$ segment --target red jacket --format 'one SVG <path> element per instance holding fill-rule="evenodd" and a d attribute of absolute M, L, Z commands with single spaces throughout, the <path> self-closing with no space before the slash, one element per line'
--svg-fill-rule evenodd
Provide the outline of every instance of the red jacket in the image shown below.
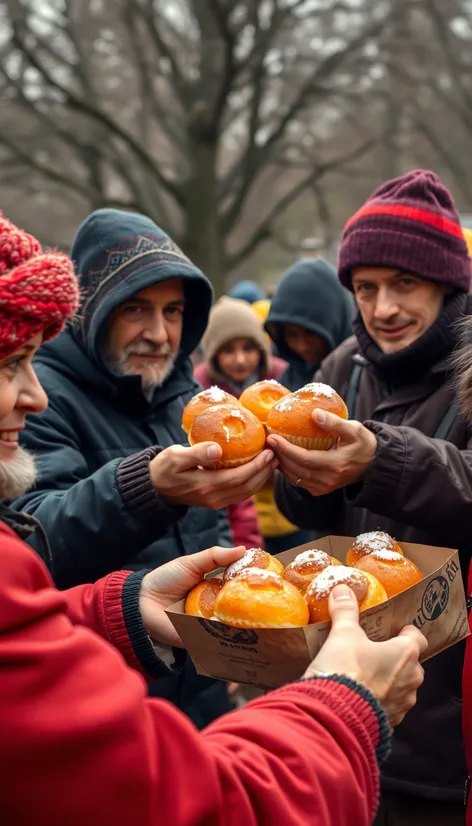
<path fill-rule="evenodd" d="M 4 826 L 130 826 L 241 826 L 369 826 L 377 804 L 378 782 L 375 749 L 386 734 L 369 698 L 343 684 L 328 680 L 310 680 L 281 688 L 222 718 L 200 733 L 184 715 L 166 701 L 146 698 L 146 681 L 136 672 L 139 662 L 132 644 L 132 623 L 125 624 L 121 601 L 129 575 L 125 572 L 114 573 L 92 585 L 85 585 L 63 592 L 56 591 L 43 561 L 4 524 L 0 524 L 1 572 L 0 648 L 0 813 Z"/>

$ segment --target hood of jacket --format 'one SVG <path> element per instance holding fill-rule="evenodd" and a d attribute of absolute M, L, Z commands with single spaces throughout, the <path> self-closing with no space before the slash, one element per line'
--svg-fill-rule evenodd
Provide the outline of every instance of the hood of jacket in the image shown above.
<path fill-rule="evenodd" d="M 354 304 L 351 294 L 339 283 L 334 268 L 321 257 L 298 262 L 284 273 L 273 297 L 268 317 L 264 326 L 276 345 L 279 356 L 287 361 L 289 365 L 288 369 L 281 379 L 292 390 L 297 389 L 312 379 L 318 365 L 307 365 L 300 356 L 293 352 L 286 344 L 283 329 L 283 324 L 295 324 L 323 337 L 327 343 L 329 353 L 335 349 L 352 334 L 352 323 Z"/>
<path fill-rule="evenodd" d="M 142 215 L 114 209 L 99 209 L 88 216 L 81 225 L 73 242 L 71 253 L 79 278 L 81 290 L 81 305 L 77 321 L 56 339 L 42 347 L 37 357 L 38 363 L 45 363 L 81 382 L 97 385 L 103 390 L 124 397 L 143 397 L 140 376 L 118 377 L 108 369 L 103 353 L 104 335 L 108 318 L 116 308 L 137 293 L 159 282 L 178 278 L 183 281 L 186 299 L 180 348 L 174 369 L 162 387 L 157 389 L 155 395 L 160 402 L 183 392 L 193 380 L 189 357 L 200 341 L 206 327 L 212 299 L 212 289 L 209 281 L 198 268 L 194 266 L 169 236 L 150 219 Z"/>
<path fill-rule="evenodd" d="M 229 295 L 231 298 L 235 298 L 246 301 L 247 303 L 252 304 L 260 300 L 264 299 L 264 294 L 261 288 L 256 282 L 248 280 L 243 280 L 236 283 L 230 291 Z"/>

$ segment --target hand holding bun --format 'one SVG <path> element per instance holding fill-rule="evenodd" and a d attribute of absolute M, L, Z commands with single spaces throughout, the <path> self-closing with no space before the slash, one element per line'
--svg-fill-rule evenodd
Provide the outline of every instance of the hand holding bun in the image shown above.
<path fill-rule="evenodd" d="M 188 437 L 191 446 L 201 442 L 216 442 L 222 449 L 222 455 L 219 461 L 212 465 L 213 468 L 229 468 L 244 464 L 255 458 L 264 449 L 266 437 L 264 427 L 252 413 L 239 405 L 221 404 L 209 406 L 194 418 Z"/>
<path fill-rule="evenodd" d="M 215 618 L 222 622 L 240 628 L 286 628 L 303 626 L 308 623 L 309 612 L 305 600 L 295 587 L 281 577 L 267 570 L 251 568 L 224 584 L 216 599 L 215 608 Z"/>
<path fill-rule="evenodd" d="M 225 569 L 223 576 L 223 581 L 226 582 L 239 576 L 250 568 L 255 568 L 270 571 L 281 577 L 284 572 L 284 566 L 278 559 L 260 548 L 253 548 L 247 550 L 245 554 Z"/>
<path fill-rule="evenodd" d="M 383 706 L 392 727 L 398 725 L 416 701 L 416 692 L 423 681 L 423 670 L 418 661 L 420 656 L 427 650 L 428 644 L 424 636 L 413 626 L 406 627 L 397 637 L 381 642 L 369 640 L 359 624 L 359 604 L 353 592 L 341 586 L 333 590 L 330 596 L 330 610 L 332 625 L 328 638 L 305 673 L 304 678 L 317 677 L 322 673 L 343 675 L 365 686 Z"/>
<path fill-rule="evenodd" d="M 343 419 L 348 419 L 348 410 L 343 400 L 332 388 L 325 384 L 314 382 L 305 386 L 299 390 L 286 396 L 271 407 L 267 419 L 267 427 L 269 434 L 283 437 L 293 444 L 309 450 L 328 450 L 336 441 L 335 435 L 317 426 L 312 415 L 315 409 L 322 409 Z"/>
<path fill-rule="evenodd" d="M 387 595 L 383 586 L 372 574 L 340 565 L 342 566 L 330 566 L 326 568 L 313 579 L 306 592 L 306 599 L 310 614 L 310 623 L 330 621 L 328 604 L 330 594 L 335 585 L 342 584 L 348 585 L 358 598 L 360 612 L 387 601 Z"/>
<path fill-rule="evenodd" d="M 182 416 L 182 427 L 185 433 L 188 435 L 194 420 L 196 416 L 209 407 L 218 404 L 231 404 L 238 405 L 238 399 L 215 385 L 202 391 L 196 395 L 189 401 L 184 409 Z"/>
<path fill-rule="evenodd" d="M 262 423 L 266 423 L 269 412 L 273 405 L 285 396 L 289 395 L 290 391 L 275 380 L 269 379 L 254 383 L 243 391 L 240 397 L 239 402 L 242 406 L 251 411 Z"/>
<path fill-rule="evenodd" d="M 292 583 L 303 595 L 316 575 L 326 568 L 331 565 L 340 566 L 341 562 L 323 551 L 314 549 L 310 549 L 302 552 L 296 556 L 294 560 L 286 567 L 283 575 L 284 579 Z"/>

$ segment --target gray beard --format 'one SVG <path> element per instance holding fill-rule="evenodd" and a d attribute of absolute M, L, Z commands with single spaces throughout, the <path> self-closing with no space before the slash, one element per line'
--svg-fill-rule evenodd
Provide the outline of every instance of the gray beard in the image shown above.
<path fill-rule="evenodd" d="M 8 461 L 0 461 L 0 499 L 12 500 L 25 494 L 34 484 L 36 480 L 37 474 L 34 457 L 22 447 L 18 447 L 14 457 Z"/>
<path fill-rule="evenodd" d="M 147 369 L 145 375 L 137 373 L 136 369 L 129 365 L 127 353 L 114 357 L 109 354 L 107 360 L 108 366 L 113 373 L 118 376 L 125 376 L 140 375 L 143 392 L 146 397 L 151 397 L 155 389 L 162 386 L 171 373 L 174 367 L 176 359 L 176 354 L 168 354 L 166 364 L 160 370 L 151 364 Z"/>

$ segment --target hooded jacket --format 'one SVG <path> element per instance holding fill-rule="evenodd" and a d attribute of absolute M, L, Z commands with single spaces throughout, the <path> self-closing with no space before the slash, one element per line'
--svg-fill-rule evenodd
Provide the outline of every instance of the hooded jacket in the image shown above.
<path fill-rule="evenodd" d="M 311 332 L 321 336 L 326 340 L 328 354 L 352 334 L 352 320 L 354 304 L 350 293 L 340 285 L 333 267 L 321 258 L 299 261 L 286 271 L 280 281 L 273 297 L 265 328 L 276 345 L 279 356 L 288 362 L 288 368 L 281 374 L 280 381 L 293 392 L 312 380 L 319 365 L 308 365 L 286 345 L 283 328 L 283 324 L 294 324 L 305 328 Z"/>
<path fill-rule="evenodd" d="M 172 506 L 161 498 L 150 484 L 149 462 L 160 449 L 186 441 L 181 425 L 182 408 L 199 389 L 193 377 L 189 356 L 199 341 L 205 328 L 212 298 L 211 286 L 205 277 L 149 218 L 108 208 L 92 213 L 80 227 L 71 249 L 83 292 L 78 324 L 65 330 L 59 337 L 39 350 L 34 367 L 49 398 L 48 409 L 29 420 L 21 442 L 36 455 L 40 479 L 33 490 L 13 504 L 15 508 L 36 515 L 46 530 L 51 547 L 54 578 L 60 589 L 93 580 L 123 566 L 136 569 L 155 567 L 179 555 L 193 553 L 216 544 L 231 544 L 226 517 L 205 508 Z M 140 290 L 172 278 L 183 279 L 186 299 L 181 345 L 174 370 L 149 401 L 143 394 L 140 376 L 117 377 L 108 368 L 102 352 L 106 322 L 113 310 Z M 192 678 L 182 684 L 175 678 L 162 681 L 162 693 L 187 710 L 199 725 L 209 721 L 225 708 L 213 695 L 196 701 L 196 692 L 215 687 L 221 700 L 225 687 L 196 676 L 192 666 Z"/>
<path fill-rule="evenodd" d="M 264 294 L 261 288 L 256 282 L 248 280 L 243 280 L 236 283 L 230 291 L 229 295 L 232 298 L 243 300 L 250 304 L 252 304 L 264 298 Z"/>
<path fill-rule="evenodd" d="M 350 415 L 371 430 L 377 438 L 376 455 L 361 482 L 319 497 L 313 497 L 305 490 L 293 486 L 279 475 L 276 484 L 276 501 L 286 516 L 306 528 L 350 536 L 373 530 L 384 530 L 400 541 L 458 549 L 465 580 L 471 557 L 472 493 L 472 428 L 456 414 L 444 438 L 437 438 L 436 434 L 455 398 L 450 372 L 450 357 L 458 342 L 458 320 L 472 315 L 472 298 L 460 292 L 449 299 L 436 322 L 414 343 L 395 353 L 383 354 L 370 337 L 359 315 L 354 324 L 356 335 L 345 342 L 325 360 L 315 380 L 327 383 L 345 398 L 355 364 L 362 364 L 359 386 Z M 382 785 L 386 790 L 403 792 L 430 799 L 459 801 L 463 799 L 466 774 L 462 733 L 462 698 L 461 685 L 464 645 L 460 643 L 424 663 L 425 680 L 418 694 L 418 703 L 395 731 L 391 755 L 384 768 Z"/>

